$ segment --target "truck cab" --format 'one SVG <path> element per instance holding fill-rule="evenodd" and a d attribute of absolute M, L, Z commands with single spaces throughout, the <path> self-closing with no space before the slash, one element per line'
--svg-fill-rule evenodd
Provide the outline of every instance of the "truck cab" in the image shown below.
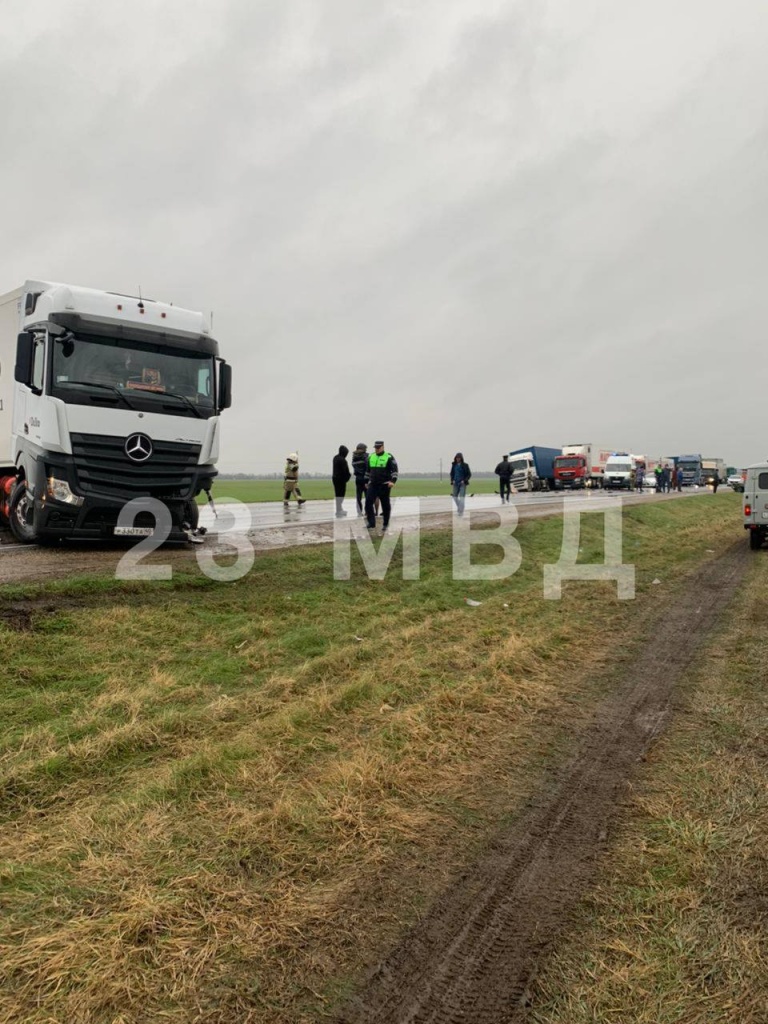
<path fill-rule="evenodd" d="M 697 454 L 695 455 L 678 455 L 675 459 L 675 463 L 679 474 L 682 474 L 682 486 L 699 486 L 702 481 L 702 456 Z"/>
<path fill-rule="evenodd" d="M 145 535 L 154 531 L 155 519 L 150 513 L 124 527 L 117 524 L 122 508 L 135 497 L 163 504 L 170 514 L 173 535 L 178 540 L 197 520 L 196 494 L 211 488 L 218 454 L 220 412 L 231 403 L 231 374 L 202 314 L 152 300 L 58 284 L 28 281 L 16 301 L 17 328 L 9 338 L 10 316 L 4 315 L 0 347 L 16 349 L 12 409 L 0 411 L 3 438 L 10 441 L 0 473 L 1 510 L 17 540 L 29 542 L 65 538 L 98 539 L 118 535 Z"/>
<path fill-rule="evenodd" d="M 749 533 L 750 548 L 755 551 L 761 548 L 768 532 L 768 463 L 761 463 L 748 467 L 745 471 L 743 502 L 743 526 Z"/>

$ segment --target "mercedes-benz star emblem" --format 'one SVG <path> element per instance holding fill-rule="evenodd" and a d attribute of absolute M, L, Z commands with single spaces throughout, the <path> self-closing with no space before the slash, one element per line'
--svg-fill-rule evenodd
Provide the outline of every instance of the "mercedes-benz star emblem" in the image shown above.
<path fill-rule="evenodd" d="M 145 462 L 152 454 L 153 448 L 152 443 L 149 437 L 142 433 L 134 433 L 127 438 L 124 447 L 125 454 L 133 461 L 138 462 Z"/>

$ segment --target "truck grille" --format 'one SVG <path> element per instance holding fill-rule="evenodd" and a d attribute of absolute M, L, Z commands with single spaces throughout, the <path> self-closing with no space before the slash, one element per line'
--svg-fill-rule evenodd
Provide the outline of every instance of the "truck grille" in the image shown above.
<path fill-rule="evenodd" d="M 152 440 L 153 450 L 151 455 L 144 463 L 136 463 L 129 459 L 124 450 L 125 438 L 91 434 L 71 434 L 71 440 L 78 486 L 82 494 L 107 493 L 126 498 L 148 495 L 163 499 L 182 499 L 191 497 L 201 446 L 197 444 Z"/>

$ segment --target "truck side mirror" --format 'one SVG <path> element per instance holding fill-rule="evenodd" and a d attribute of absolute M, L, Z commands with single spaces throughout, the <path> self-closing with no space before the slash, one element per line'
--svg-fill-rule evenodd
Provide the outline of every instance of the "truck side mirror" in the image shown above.
<path fill-rule="evenodd" d="M 15 370 L 15 381 L 20 383 L 29 385 L 31 380 L 33 347 L 33 335 L 28 332 L 23 332 L 18 335 Z"/>
<path fill-rule="evenodd" d="M 219 365 L 219 383 L 218 406 L 220 410 L 231 407 L 232 397 L 232 369 L 230 365 L 223 361 Z"/>

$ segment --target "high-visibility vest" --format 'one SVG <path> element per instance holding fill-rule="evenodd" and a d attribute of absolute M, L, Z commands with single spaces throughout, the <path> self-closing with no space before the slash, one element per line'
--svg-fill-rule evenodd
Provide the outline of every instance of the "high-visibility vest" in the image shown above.
<path fill-rule="evenodd" d="M 388 460 L 392 457 L 390 453 L 386 452 L 379 455 L 374 452 L 369 456 L 369 468 L 384 468 L 386 465 Z"/>

